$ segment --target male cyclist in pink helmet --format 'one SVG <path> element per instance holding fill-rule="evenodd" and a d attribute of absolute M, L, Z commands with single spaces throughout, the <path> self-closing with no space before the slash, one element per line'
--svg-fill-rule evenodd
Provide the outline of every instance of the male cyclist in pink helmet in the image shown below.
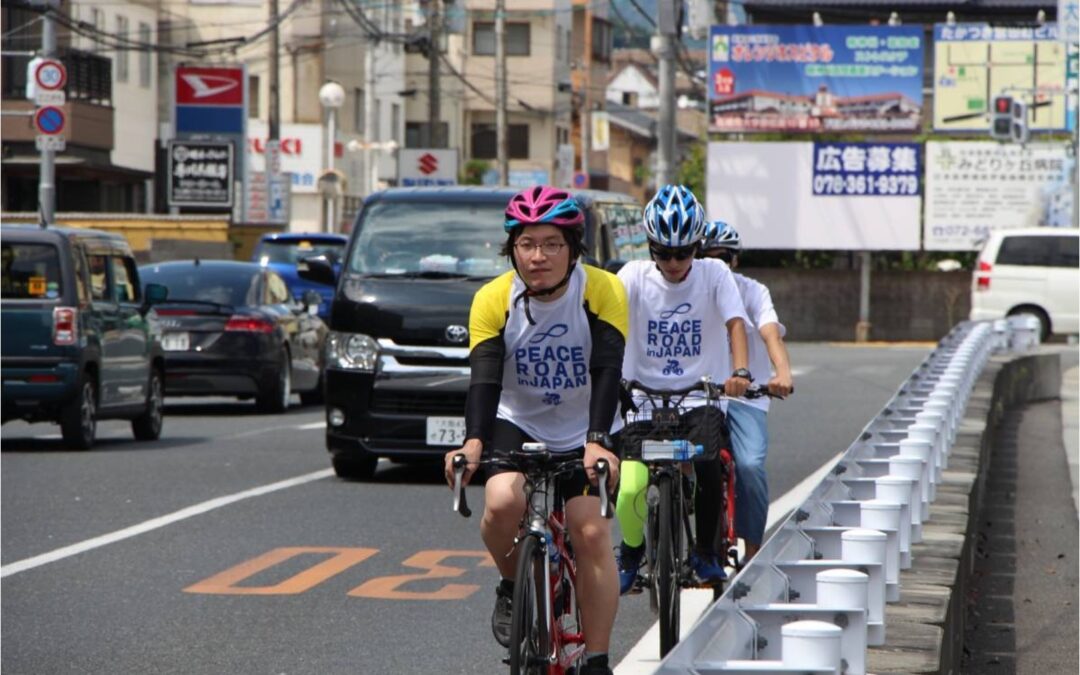
<path fill-rule="evenodd" d="M 537 185 L 513 196 L 506 209 L 504 226 L 508 235 L 503 251 L 515 268 L 483 286 L 474 297 L 470 315 L 470 355 L 471 377 L 466 413 L 466 442 L 445 456 L 446 481 L 453 485 L 452 457 L 464 452 L 469 462 L 463 480 L 468 483 L 481 457 L 492 458 L 529 442 L 544 442 L 551 452 L 583 455 L 585 468 L 562 480 L 566 516 L 577 566 L 576 588 L 580 603 L 587 661 L 580 674 L 610 674 L 607 652 L 618 603 L 619 587 L 610 534 L 610 522 L 602 517 L 593 467 L 600 458 L 611 466 L 610 487 L 617 485 L 619 461 L 608 433 L 615 416 L 628 323 L 626 294 L 617 276 L 576 262 L 584 252 L 584 213 L 568 191 Z M 525 508 L 522 474 L 495 469 L 488 472 L 481 535 L 501 575 L 491 626 L 498 642 L 509 647 L 512 615 L 510 607 L 517 556 L 511 555 Z"/>

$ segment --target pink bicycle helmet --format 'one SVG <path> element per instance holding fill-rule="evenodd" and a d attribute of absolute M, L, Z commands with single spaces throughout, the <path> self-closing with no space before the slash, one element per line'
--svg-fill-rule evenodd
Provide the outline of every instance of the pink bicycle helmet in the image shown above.
<path fill-rule="evenodd" d="M 580 228 L 584 226 L 584 214 L 577 202 L 567 191 L 549 186 L 534 186 L 521 191 L 511 198 L 506 209 L 504 229 L 509 232 L 519 225 L 549 224 L 558 227 Z"/>

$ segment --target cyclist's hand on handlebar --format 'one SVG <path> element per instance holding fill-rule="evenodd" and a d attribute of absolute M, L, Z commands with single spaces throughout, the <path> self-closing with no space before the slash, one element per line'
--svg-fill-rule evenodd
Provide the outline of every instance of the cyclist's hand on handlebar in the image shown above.
<path fill-rule="evenodd" d="M 790 374 L 782 375 L 777 374 L 768 381 L 768 391 L 773 396 L 783 398 L 791 394 L 794 390 L 792 378 Z"/>
<path fill-rule="evenodd" d="M 597 485 L 597 476 L 594 468 L 597 461 L 601 459 L 607 460 L 609 468 L 609 477 L 607 483 L 609 492 L 613 493 L 619 481 L 620 460 L 616 455 L 598 443 L 586 443 L 585 448 L 584 459 L 583 463 L 589 480 L 593 485 Z"/>
<path fill-rule="evenodd" d="M 724 394 L 730 397 L 739 397 L 744 395 L 751 384 L 748 379 L 740 377 L 729 377 L 723 384 Z"/>
<path fill-rule="evenodd" d="M 453 460 L 456 455 L 465 454 L 467 462 L 462 478 L 462 484 L 467 485 L 475 472 L 482 453 L 482 442 L 478 439 L 468 439 L 462 447 L 446 453 L 444 461 L 444 470 L 446 481 L 452 490 L 454 486 L 454 475 Z"/>

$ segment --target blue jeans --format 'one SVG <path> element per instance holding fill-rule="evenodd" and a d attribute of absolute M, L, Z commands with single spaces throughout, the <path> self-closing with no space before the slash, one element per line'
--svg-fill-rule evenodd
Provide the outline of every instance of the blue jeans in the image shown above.
<path fill-rule="evenodd" d="M 728 406 L 727 416 L 736 470 L 736 533 L 747 543 L 761 545 L 764 534 L 769 504 L 768 489 L 765 464 L 768 444 L 767 423 L 767 414 L 760 409 L 732 401 Z"/>

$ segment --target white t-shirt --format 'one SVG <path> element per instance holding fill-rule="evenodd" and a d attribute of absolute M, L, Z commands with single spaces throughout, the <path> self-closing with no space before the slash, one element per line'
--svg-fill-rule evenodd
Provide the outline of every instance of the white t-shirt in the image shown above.
<path fill-rule="evenodd" d="M 708 374 L 716 384 L 728 379 L 732 370 L 726 322 L 737 317 L 749 324 L 732 272 L 723 261 L 711 259 L 694 260 L 687 278 L 678 283 L 667 282 L 653 260 L 630 261 L 617 273 L 627 291 L 630 319 L 630 326 L 623 365 L 623 377 L 628 380 L 637 380 L 651 387 L 675 389 L 689 386 Z"/>
<path fill-rule="evenodd" d="M 779 320 L 768 289 L 764 284 L 738 273 L 732 273 L 743 301 L 746 314 L 749 318 L 746 327 L 748 342 L 748 367 L 754 379 L 754 385 L 765 385 L 772 376 L 772 365 L 760 329 L 771 322 L 778 325 L 781 336 L 786 335 L 786 329 Z M 768 412 L 770 399 L 765 397 L 748 400 L 745 403 Z M 729 405 L 739 405 L 733 402 Z"/>

